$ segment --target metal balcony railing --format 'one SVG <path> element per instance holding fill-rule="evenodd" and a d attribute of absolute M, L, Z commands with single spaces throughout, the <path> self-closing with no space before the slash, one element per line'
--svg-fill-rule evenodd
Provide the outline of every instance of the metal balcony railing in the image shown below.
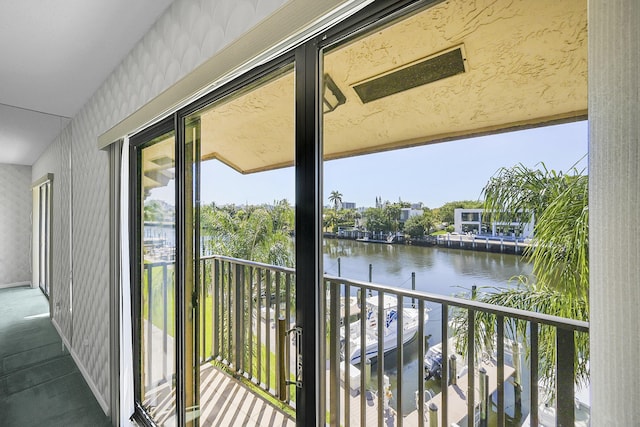
<path fill-rule="evenodd" d="M 143 303 L 141 314 L 143 322 L 140 323 L 145 330 L 143 335 L 144 340 L 141 346 L 145 347 L 143 365 L 143 379 L 142 384 L 145 390 L 151 389 L 171 381 L 175 372 L 173 352 L 173 330 L 175 319 L 173 315 L 174 310 L 170 305 L 174 300 L 174 284 L 175 262 L 158 261 L 144 264 L 144 271 L 143 280 L 145 288 L 142 293 Z M 161 334 L 155 333 L 159 330 L 163 331 Z"/>
<path fill-rule="evenodd" d="M 206 362 L 214 359 L 226 365 L 234 372 L 252 381 L 266 392 L 278 398 L 278 381 L 280 377 L 293 378 L 290 363 L 285 363 L 282 373 L 275 357 L 278 356 L 276 323 L 280 317 L 289 330 L 293 327 L 295 316 L 294 270 L 255 262 L 219 256 L 202 257 L 201 307 L 200 311 L 201 317 L 201 361 Z M 291 346 L 288 345 L 282 356 L 285 360 L 290 361 Z M 293 406 L 294 401 L 284 397 L 280 400 L 286 401 Z"/>
<path fill-rule="evenodd" d="M 466 420 L 469 425 L 486 425 L 489 411 L 492 406 L 497 426 L 505 426 L 505 387 L 513 369 L 504 362 L 518 338 L 505 333 L 505 326 L 514 321 L 526 322 L 529 340 L 523 344 L 528 348 L 530 426 L 538 425 L 539 389 L 538 364 L 542 356 L 538 343 L 540 328 L 552 328 L 556 334 L 556 425 L 575 425 L 574 385 L 576 352 L 575 339 L 577 334 L 589 334 L 589 323 L 536 313 L 502 307 L 456 297 L 449 297 L 325 275 L 324 292 L 325 339 L 315 363 L 326 368 L 324 411 L 330 425 L 384 425 L 392 418 L 395 425 L 446 426 Z M 295 408 L 295 334 L 285 334 L 295 327 L 295 270 L 249 261 L 220 256 L 201 258 L 200 333 L 201 363 L 217 360 L 235 373 L 253 382 L 266 393 Z M 417 382 L 415 414 L 401 414 L 406 398 L 402 392 L 408 379 L 401 368 L 396 369 L 394 385 L 386 381 L 385 363 L 393 362 L 400 368 L 416 356 L 405 351 L 406 341 L 417 336 L 417 362 L 421 368 L 427 347 L 423 338 L 429 321 L 439 325 L 442 338 L 440 388 L 442 392 L 431 401 L 421 377 Z M 451 337 L 451 315 L 454 310 L 463 311 L 466 325 L 466 354 L 461 355 L 465 365 L 453 362 L 449 341 Z M 477 315 L 488 313 L 495 319 L 494 354 L 479 354 L 477 343 Z M 452 370 L 455 365 L 467 375 L 460 375 Z M 394 402 L 395 410 L 389 407 L 390 395 Z M 458 413 L 462 403 L 464 408 L 462 419 Z M 149 304 L 168 304 L 148 299 Z M 374 373 L 377 381 L 370 381 Z"/>

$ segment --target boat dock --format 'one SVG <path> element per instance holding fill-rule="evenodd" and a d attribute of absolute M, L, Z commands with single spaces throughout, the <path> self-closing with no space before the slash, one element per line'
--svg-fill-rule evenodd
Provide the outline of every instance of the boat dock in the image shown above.
<path fill-rule="evenodd" d="M 331 417 L 330 410 L 328 410 L 328 417 L 327 421 L 332 425 L 378 425 L 379 413 L 378 407 L 379 401 L 377 395 L 369 391 L 365 391 L 363 396 L 360 391 L 360 371 L 356 366 L 350 365 L 349 370 L 350 389 L 346 391 L 345 384 L 345 378 L 346 362 L 342 361 L 340 364 L 340 405 L 341 411 L 339 423 Z M 395 420 L 397 416 L 396 412 L 392 407 L 387 406 L 381 410 L 383 418 L 384 424 L 390 426 L 396 424 Z M 364 410 L 364 416 L 365 424 L 360 424 L 363 418 L 361 415 L 362 407 Z M 327 394 L 327 402 L 330 402 L 330 393 L 328 389 Z M 389 381 L 385 374 L 385 382 L 388 386 Z M 345 422 L 348 413 L 349 423 Z"/>
<path fill-rule="evenodd" d="M 448 396 L 448 417 L 449 423 L 456 423 L 463 419 L 467 414 L 468 375 L 466 374 L 456 379 L 456 384 L 451 385 L 447 388 Z M 489 396 L 497 390 L 497 363 L 493 359 L 480 363 L 480 367 L 485 369 L 487 373 L 489 385 L 488 392 Z M 426 402 L 424 413 L 428 416 L 428 409 L 432 402 L 435 404 L 439 411 L 442 410 L 442 393 L 439 393 Z M 405 425 L 418 425 L 418 420 L 419 414 L 417 409 L 404 418 Z M 515 370 L 514 368 L 505 364 L 504 367 L 504 378 L 505 380 L 514 374 Z M 479 391 L 476 389 L 474 400 L 478 404 L 480 400 Z M 475 383 L 477 388 L 479 384 L 478 372 L 476 371 Z"/>
<path fill-rule="evenodd" d="M 506 237 L 495 237 L 459 234 L 448 234 L 437 236 L 436 246 L 457 249 L 461 249 L 490 252 L 508 253 L 522 255 L 525 250 L 530 247 L 530 242 Z"/>

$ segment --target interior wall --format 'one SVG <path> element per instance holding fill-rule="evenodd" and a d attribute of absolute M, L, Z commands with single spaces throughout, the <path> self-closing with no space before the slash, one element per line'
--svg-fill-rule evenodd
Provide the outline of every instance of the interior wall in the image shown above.
<path fill-rule="evenodd" d="M 640 3 L 635 0 L 608 1 L 604 0 L 590 0 L 589 5 L 589 199 L 590 314 L 591 426 L 637 425 L 640 418 L 640 407 L 637 403 L 640 396 L 640 365 L 634 360 L 640 348 L 640 337 L 637 326 L 640 322 L 640 262 L 640 247 L 636 238 L 640 233 L 640 223 L 637 218 L 640 207 L 640 96 L 640 60 L 636 54 L 640 49 Z"/>
<path fill-rule="evenodd" d="M 68 125 L 47 149 L 34 165 L 32 171 L 32 182 L 49 173 L 53 174 L 52 195 L 52 208 L 51 229 L 52 233 L 51 258 L 52 279 L 50 296 L 51 300 L 52 320 L 63 340 L 70 347 L 73 341 L 71 326 L 72 309 L 71 304 L 71 258 L 70 235 L 71 165 L 71 144 L 72 126 Z"/>
<path fill-rule="evenodd" d="M 96 142 L 99 136 L 168 88 L 286 2 L 285 0 L 176 0 L 71 121 L 70 125 L 34 165 L 36 173 L 54 173 L 54 283 L 61 298 L 68 302 L 72 300 L 72 306 L 65 306 L 60 300 L 60 312 L 53 315 L 67 339 L 72 354 L 105 412 L 109 412 L 110 385 L 109 380 L 109 205 L 108 157 L 106 152 L 98 150 Z M 64 259 L 65 254 L 72 253 L 71 263 Z M 58 174 L 64 183 L 58 185 Z M 65 270 L 72 263 L 73 269 Z M 65 279 L 72 275 L 72 282 Z"/>
<path fill-rule="evenodd" d="M 0 288 L 16 284 L 31 283 L 32 266 L 31 261 L 31 211 L 32 200 L 31 183 L 31 166 L 0 164 L 0 188 L 4 189 L 0 193 Z"/>

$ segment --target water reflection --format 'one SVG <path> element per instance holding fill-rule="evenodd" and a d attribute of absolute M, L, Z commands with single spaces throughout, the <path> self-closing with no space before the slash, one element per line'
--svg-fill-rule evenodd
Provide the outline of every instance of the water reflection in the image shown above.
<path fill-rule="evenodd" d="M 435 247 L 425 247 L 368 243 L 349 240 L 324 239 L 324 270 L 327 274 L 338 275 L 338 258 L 340 258 L 340 276 L 352 279 L 369 281 L 369 264 L 371 264 L 373 282 L 387 285 L 411 288 L 411 274 L 416 273 L 416 290 L 447 295 L 458 293 L 463 289 L 469 289 L 474 285 L 481 287 L 508 287 L 515 276 L 521 275 L 532 278 L 532 266 L 520 257 L 516 255 L 473 251 Z"/>
<path fill-rule="evenodd" d="M 509 287 L 515 284 L 513 277 L 521 275 L 532 280 L 532 266 L 518 255 L 473 251 L 435 247 L 424 247 L 360 242 L 351 240 L 325 239 L 323 243 L 324 249 L 324 271 L 328 274 L 363 281 L 369 281 L 369 265 L 371 265 L 372 282 L 410 289 L 412 285 L 412 273 L 415 273 L 415 290 L 444 295 L 452 295 L 471 290 L 472 286 L 491 288 Z M 404 347 L 403 380 L 403 406 L 402 411 L 405 415 L 415 409 L 415 392 L 418 387 L 418 382 L 423 376 L 422 357 L 418 355 L 417 338 Z M 426 303 L 430 309 L 429 320 L 425 328 L 425 349 L 441 342 L 441 327 L 442 311 L 441 305 Z M 392 351 L 385 356 L 385 374 L 389 377 L 394 395 L 390 405 L 396 409 L 395 398 L 397 379 L 397 351 Z M 507 395 L 507 411 L 510 415 L 513 411 L 513 399 Z M 518 425 L 519 414 L 512 419 L 508 418 L 508 425 Z M 434 392 L 438 392 L 437 384 L 433 380 L 427 383 L 427 388 L 435 388 Z M 372 381 L 377 382 L 375 364 L 372 370 Z"/>

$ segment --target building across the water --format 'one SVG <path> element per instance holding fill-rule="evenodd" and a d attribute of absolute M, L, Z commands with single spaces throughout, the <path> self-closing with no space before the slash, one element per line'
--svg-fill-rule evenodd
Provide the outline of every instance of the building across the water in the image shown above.
<path fill-rule="evenodd" d="M 491 214 L 480 208 L 456 208 L 454 211 L 454 228 L 456 233 L 468 233 L 489 236 L 509 237 L 527 239 L 533 237 L 535 219 L 532 213 L 529 222 L 520 221 L 506 222 L 500 222 L 492 221 Z"/>
<path fill-rule="evenodd" d="M 406 222 L 408 219 L 414 216 L 419 216 L 423 215 L 424 211 L 423 209 L 409 208 L 401 208 L 400 217 L 401 218 L 399 218 L 402 223 Z"/>

